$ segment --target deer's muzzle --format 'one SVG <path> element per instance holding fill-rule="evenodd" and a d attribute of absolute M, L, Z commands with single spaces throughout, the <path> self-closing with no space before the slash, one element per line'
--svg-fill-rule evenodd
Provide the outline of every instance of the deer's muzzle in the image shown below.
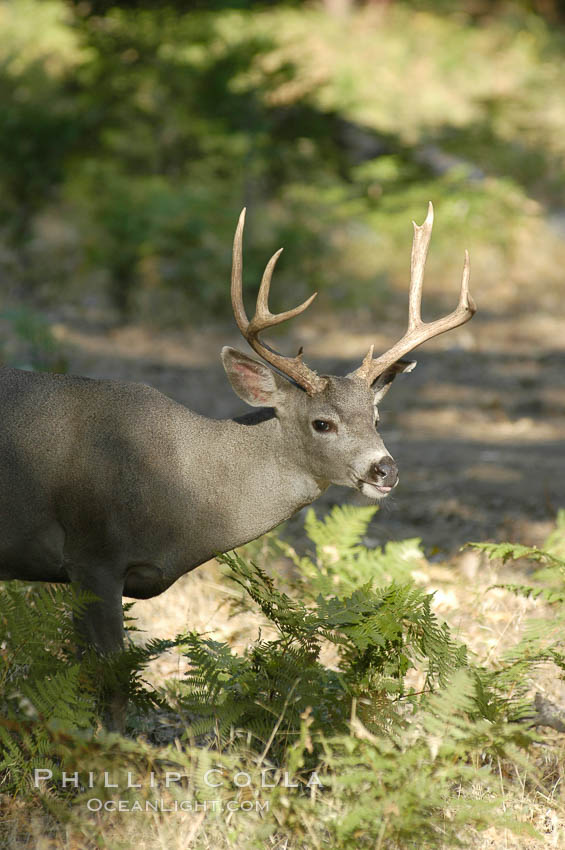
<path fill-rule="evenodd" d="M 392 457 L 385 456 L 377 462 L 372 464 L 367 475 L 367 481 L 384 490 L 390 490 L 398 483 L 398 469 L 396 464 Z"/>

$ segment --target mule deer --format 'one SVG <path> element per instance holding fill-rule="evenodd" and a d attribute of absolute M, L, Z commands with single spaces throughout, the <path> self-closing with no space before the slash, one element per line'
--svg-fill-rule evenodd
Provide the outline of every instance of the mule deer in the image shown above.
<path fill-rule="evenodd" d="M 431 203 L 423 226 L 414 225 L 407 332 L 388 352 L 374 359 L 372 346 L 359 368 L 345 377 L 319 376 L 304 363 L 301 352 L 295 357 L 284 357 L 261 340 L 260 333 L 305 311 L 315 296 L 289 311 L 272 315 L 267 304 L 271 279 L 280 250 L 267 263 L 260 286 L 255 315 L 249 321 L 242 300 L 242 242 L 245 210 L 241 214 L 234 238 L 231 295 L 236 322 L 244 338 L 267 365 L 230 347 L 222 349 L 223 366 L 235 392 L 258 411 L 235 419 L 215 420 L 200 416 L 146 385 L 6 369 L 0 370 L 2 494 L 0 498 L 0 578 L 74 583 L 98 596 L 79 624 L 83 638 L 103 655 L 119 650 L 123 642 L 122 597 L 149 598 L 162 592 L 180 577 L 212 557 L 256 538 L 316 499 L 332 483 L 350 486 L 373 498 L 384 498 L 398 483 L 397 467 L 377 431 L 378 405 L 397 373 L 410 371 L 415 364 L 401 358 L 428 339 L 469 321 L 476 309 L 468 291 L 469 261 L 466 254 L 459 303 L 453 313 L 428 324 L 421 320 L 420 309 L 424 267 L 433 224 Z M 119 726 L 122 707 L 115 710 L 113 724 Z"/>

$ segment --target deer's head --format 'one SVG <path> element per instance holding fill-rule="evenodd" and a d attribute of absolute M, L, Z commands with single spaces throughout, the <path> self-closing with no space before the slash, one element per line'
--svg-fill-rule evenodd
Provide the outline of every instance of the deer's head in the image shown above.
<path fill-rule="evenodd" d="M 258 338 L 261 332 L 301 313 L 310 305 L 316 293 L 296 308 L 274 315 L 268 308 L 268 297 L 273 270 L 282 249 L 275 253 L 265 268 L 258 295 L 255 314 L 250 321 L 246 315 L 242 294 L 242 244 L 245 210 L 241 213 L 234 240 L 231 291 L 233 310 L 239 329 L 254 351 L 274 369 L 230 347 L 225 347 L 222 352 L 223 365 L 235 392 L 250 405 L 273 408 L 292 457 L 322 485 L 333 483 L 357 488 L 367 496 L 378 499 L 385 496 L 398 484 L 398 471 L 377 430 L 379 422 L 378 406 L 398 373 L 411 371 L 416 364 L 402 357 L 428 339 L 455 328 L 471 319 L 476 309 L 469 292 L 469 258 L 466 252 L 459 302 L 453 313 L 427 324 L 421 320 L 421 300 L 424 268 L 433 224 L 433 209 L 430 202 L 426 220 L 420 227 L 415 224 L 412 252 L 408 328 L 402 338 L 380 357 L 374 359 L 372 346 L 358 369 L 344 377 L 318 375 L 303 362 L 301 349 L 296 357 L 285 357 Z"/>

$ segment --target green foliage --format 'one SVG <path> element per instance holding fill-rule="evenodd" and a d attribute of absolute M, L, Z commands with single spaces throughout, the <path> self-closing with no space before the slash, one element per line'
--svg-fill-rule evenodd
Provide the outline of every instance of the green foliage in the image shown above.
<path fill-rule="evenodd" d="M 565 509 L 560 509 L 557 514 L 554 530 L 548 536 L 544 544 L 544 550 L 550 554 L 555 558 L 565 561 Z"/>
<path fill-rule="evenodd" d="M 70 30 L 70 18 L 64 4 L 57 0 L 0 2 L 0 24 L 3 36 L 0 48 L 0 98 L 3 106 L 0 112 L 0 230 L 4 247 L 8 247 L 3 263 L 11 255 L 11 277 L 29 297 L 32 288 L 45 282 L 46 270 L 54 265 L 54 255 L 40 250 L 34 240 L 36 217 L 53 203 L 66 176 L 70 158 L 80 144 L 84 129 L 83 111 L 76 97 L 65 83 L 65 78 L 79 58 L 75 39 Z"/>
<path fill-rule="evenodd" d="M 30 586 L 18 583 L 9 583 L 1 587 L 0 604 L 0 617 L 3 651 L 1 658 L 2 667 L 0 676 L 3 716 L 9 716 L 23 709 L 36 717 L 40 714 L 47 718 L 67 719 L 74 715 L 78 726 L 88 725 L 93 720 L 86 703 L 81 707 L 83 696 L 76 687 L 75 673 L 78 667 L 72 660 L 69 648 L 73 636 L 72 613 L 81 614 L 90 599 L 84 594 L 67 595 L 46 585 Z M 58 679 L 69 686 L 59 692 L 52 686 Z"/>
<path fill-rule="evenodd" d="M 289 741 L 298 734 L 302 714 L 310 710 L 315 733 L 331 728 L 337 732 L 345 732 L 353 703 L 357 704 L 359 714 L 372 729 L 380 729 L 394 717 L 394 702 L 414 700 L 413 690 L 405 687 L 405 675 L 411 670 L 422 670 L 424 693 L 444 684 L 453 671 L 465 663 L 465 648 L 454 641 L 446 625 L 438 622 L 431 609 L 431 597 L 406 579 L 406 563 L 395 548 L 377 552 L 374 560 L 359 542 L 375 509 L 335 508 L 325 521 L 317 521 L 311 511 L 306 521 L 306 530 L 324 559 L 331 552 L 330 565 L 325 576 L 329 586 L 337 584 L 330 577 L 343 575 L 351 587 L 334 596 L 305 590 L 310 586 L 313 564 L 307 559 L 296 559 L 302 574 L 298 598 L 280 591 L 264 570 L 234 553 L 220 557 L 228 568 L 227 577 L 243 588 L 278 635 L 270 641 L 259 636 L 241 656 L 235 655 L 227 645 L 191 634 L 186 636 L 184 653 L 192 666 L 175 695 L 184 715 L 191 718 L 192 734 L 213 734 L 226 741 L 234 727 L 253 733 L 260 749 L 270 739 L 270 749 L 281 758 Z M 374 564 L 374 577 L 353 587 L 355 560 L 359 559 L 367 575 Z M 321 652 L 332 650 L 338 660 L 337 670 L 320 663 Z M 385 574 L 393 575 L 391 583 L 372 587 Z"/>
<path fill-rule="evenodd" d="M 279 540 L 274 545 L 296 565 L 301 579 L 301 593 L 313 598 L 320 594 L 334 594 L 339 597 L 352 591 L 369 582 L 382 583 L 392 581 L 403 582 L 410 578 L 412 571 L 421 567 L 424 559 L 419 540 L 414 538 L 402 541 L 391 541 L 383 547 L 368 548 L 360 543 L 370 522 L 377 510 L 376 506 L 360 507 L 344 506 L 335 508 L 321 521 L 317 519 L 313 509 L 307 512 L 304 526 L 309 538 L 315 545 L 315 551 L 312 557 L 298 555 L 293 547 Z"/>
<path fill-rule="evenodd" d="M 3 638 L 0 656 L 0 774 L 4 790 L 34 804 L 41 803 L 59 820 L 83 825 L 84 802 L 92 796 L 108 800 L 114 792 L 103 784 L 104 771 L 115 772 L 122 798 L 132 802 L 154 797 L 149 774 L 162 783 L 165 770 L 177 771 L 188 779 L 185 785 L 166 790 L 166 799 L 206 800 L 211 794 L 203 779 L 209 769 L 227 781 L 212 792 L 222 805 L 235 798 L 270 804 L 259 816 L 233 823 L 233 839 L 261 849 L 273 838 L 293 846 L 334 847 L 339 850 L 375 847 L 451 847 L 463 845 L 471 832 L 494 826 L 534 835 L 506 805 L 516 769 L 522 783 L 544 784 L 529 754 L 537 735 L 527 729 L 526 681 L 541 662 L 560 663 L 559 634 L 550 641 L 527 622 L 522 641 L 487 668 L 468 663 L 466 652 L 431 611 L 431 596 L 410 581 L 410 570 L 427 568 L 417 541 L 373 552 L 361 544 L 375 509 L 334 509 L 324 521 L 309 513 L 306 526 L 315 554 L 301 558 L 285 544 L 269 545 L 292 556 L 296 573 L 288 594 L 261 568 L 235 552 L 223 557 L 227 577 L 241 589 L 250 607 L 259 610 L 265 622 L 256 639 L 240 654 L 224 643 L 193 633 L 131 649 L 129 680 L 121 680 L 136 700 L 144 661 L 166 648 L 179 646 L 190 665 L 184 680 L 170 681 L 163 693 L 147 692 L 141 702 L 151 723 L 150 705 L 176 710 L 185 723 L 187 744 L 164 748 L 90 729 L 96 722 L 96 691 L 100 680 L 70 655 L 71 614 L 89 601 L 79 596 L 64 604 L 61 592 L 10 583 L 0 596 L 0 627 Z M 543 565 L 535 579 L 541 584 L 561 581 L 564 517 L 563 513 L 545 546 L 535 550 L 511 544 L 485 549 L 508 559 L 530 556 Z M 61 773 L 86 770 L 96 773 L 95 788 L 62 788 Z M 54 778 L 40 791 L 31 787 L 32 767 L 50 768 Z M 229 781 L 240 770 L 249 776 L 251 784 L 242 790 Z M 323 591 L 308 589 L 316 565 L 322 572 Z M 561 599 L 550 601 L 563 634 Z M 127 770 L 141 781 L 141 789 L 126 788 Z M 266 769 L 268 787 L 261 783 L 261 772 Z"/>
<path fill-rule="evenodd" d="M 95 598 L 87 592 L 51 585 L 28 585 L 17 581 L 0 585 L 0 764 L 0 780 L 5 791 L 20 793 L 30 786 L 35 760 L 40 759 L 59 776 L 62 768 L 57 764 L 50 742 L 55 731 L 72 734 L 98 726 L 100 713 L 104 709 L 107 692 L 118 687 L 126 692 L 138 712 L 147 711 L 158 705 L 158 697 L 147 690 L 141 673 L 150 660 L 172 646 L 170 641 L 153 640 L 143 647 L 130 643 L 123 653 L 112 658 L 102 658 L 89 649 L 79 661 L 73 619 L 81 614 Z"/>
<path fill-rule="evenodd" d="M 11 326 L 12 331 L 16 336 L 18 351 L 13 353 L 9 352 L 8 357 L 11 365 L 20 368 L 61 373 L 65 373 L 67 369 L 67 360 L 62 347 L 53 334 L 49 322 L 40 313 L 23 306 L 5 311 L 0 315 L 0 319 L 6 320 Z"/>
<path fill-rule="evenodd" d="M 320 778 L 332 792 L 320 797 L 321 816 L 326 824 L 332 845 L 343 849 L 382 846 L 404 847 L 463 846 L 466 828 L 471 824 L 479 830 L 495 825 L 505 825 L 531 835 L 534 831 L 517 823 L 498 809 L 498 776 L 477 766 L 495 739 L 506 757 L 522 762 L 521 751 L 526 739 L 518 730 L 498 725 L 495 729 L 488 721 L 470 722 L 472 682 L 467 671 L 459 670 L 453 677 L 450 685 L 432 697 L 407 728 L 395 729 L 387 735 L 374 735 L 356 717 L 352 721 L 349 735 L 325 739 L 320 768 Z M 481 795 L 464 792 L 474 785 Z"/>
<path fill-rule="evenodd" d="M 528 619 L 519 642 L 504 653 L 492 670 L 481 672 L 482 683 L 492 690 L 491 712 L 496 705 L 505 712 L 510 711 L 515 717 L 526 716 L 531 712 L 531 706 L 525 696 L 528 686 L 527 677 L 535 668 L 548 663 L 555 665 L 560 672 L 561 678 L 565 676 L 565 561 L 563 556 L 565 543 L 565 511 L 561 510 L 558 514 L 555 528 L 540 549 L 511 543 L 494 544 L 478 543 L 469 544 L 474 548 L 485 553 L 489 559 L 500 559 L 504 563 L 510 560 L 520 560 L 543 565 L 532 573 L 533 584 L 507 583 L 500 585 L 515 595 L 542 600 L 550 607 L 550 615 Z"/>
<path fill-rule="evenodd" d="M 555 556 L 547 549 L 505 542 L 500 544 L 482 543 L 473 543 L 469 545 L 476 549 L 485 553 L 489 559 L 499 559 L 504 563 L 510 560 L 517 560 L 523 558 L 534 561 L 539 561 L 550 565 L 559 568 L 563 567 L 564 561 L 560 558 Z"/>
<path fill-rule="evenodd" d="M 70 729 L 87 728 L 96 722 L 95 688 L 70 651 L 73 632 L 72 613 L 81 614 L 90 599 L 84 594 L 75 594 L 70 598 L 48 586 L 33 587 L 18 583 L 8 583 L 0 588 L 0 633 L 2 637 L 0 661 L 0 774 L 4 788 L 20 794 L 30 785 L 33 757 L 46 759 L 51 769 L 55 763 L 42 725 L 48 723 Z"/>
<path fill-rule="evenodd" d="M 322 304 L 379 310 L 405 275 L 410 239 L 409 217 L 422 218 L 430 197 L 438 210 L 432 263 L 438 296 L 455 272 L 454 242 L 482 245 L 478 267 L 485 283 L 514 262 L 524 275 L 532 253 L 521 247 L 530 233 L 561 269 L 558 244 L 541 220 L 535 199 L 562 197 L 565 118 L 560 58 L 563 35 L 521 8 L 489 17 L 488 27 L 476 27 L 464 16 L 423 11 L 416 15 L 407 3 L 396 2 L 378 19 L 368 7 L 344 20 L 304 4 L 102 4 L 66 3 L 55 0 L 0 0 L 0 21 L 6 36 L 0 49 L 0 222 L 15 280 L 25 292 L 48 285 L 50 295 L 67 295 L 71 275 L 78 280 L 72 292 L 102 284 L 123 318 L 139 315 L 175 322 L 192 315 L 227 313 L 231 236 L 240 208 L 247 204 L 246 281 L 255 289 L 267 256 L 279 245 L 286 247 L 273 295 L 275 309 L 318 288 Z M 48 219 L 52 226 L 50 234 L 38 225 Z M 62 245 L 52 233 L 66 233 Z"/>
<path fill-rule="evenodd" d="M 518 687 L 528 666 L 518 667 L 510 657 L 494 671 L 467 664 L 465 648 L 456 644 L 446 627 L 430 612 L 431 597 L 408 580 L 410 568 L 422 569 L 426 561 L 415 540 L 403 549 L 367 550 L 361 543 L 375 509 L 336 508 L 321 522 L 310 512 L 305 523 L 315 549 L 314 559 L 299 556 L 286 544 L 269 540 L 268 550 L 289 553 L 298 571 L 292 597 L 280 590 L 264 570 L 234 553 L 223 557 L 229 576 L 260 609 L 275 637 L 267 640 L 261 635 L 240 655 L 227 645 L 193 633 L 185 636 L 183 652 L 191 665 L 183 683 L 169 683 L 169 696 L 187 719 L 189 740 L 196 738 L 235 753 L 244 741 L 275 768 L 289 769 L 301 785 L 315 766 L 324 788 L 317 798 L 315 815 L 312 809 L 312 794 L 292 796 L 276 787 L 270 800 L 279 821 L 296 839 L 308 840 L 324 823 L 324 841 L 338 848 L 408 845 L 418 835 L 419 846 L 456 846 L 471 823 L 476 830 L 496 824 L 532 834 L 533 830 L 501 812 L 499 763 L 507 760 L 533 776 L 526 754 L 535 737 L 518 723 L 525 690 Z M 417 694 L 404 680 L 419 670 L 422 684 Z M 314 569 L 319 567 L 324 595 L 317 589 Z M 329 651 L 335 660 L 329 668 L 320 659 Z M 374 575 L 366 581 L 370 563 L 374 565 Z M 355 582 L 355 563 L 363 564 Z"/>

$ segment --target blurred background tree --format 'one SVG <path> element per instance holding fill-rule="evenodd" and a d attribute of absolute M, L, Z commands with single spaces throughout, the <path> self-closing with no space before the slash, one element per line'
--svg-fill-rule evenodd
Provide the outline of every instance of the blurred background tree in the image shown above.
<path fill-rule="evenodd" d="M 565 178 L 564 3 L 553 0 L 448 3 L 443 0 L 287 2 L 112 2 L 108 0 L 0 0 L 0 98 L 0 272 L 6 297 L 43 304 L 98 298 L 119 321 L 139 320 L 178 323 L 229 313 L 228 284 L 233 227 L 242 205 L 249 207 L 246 247 L 246 281 L 254 288 L 266 258 L 280 244 L 286 248 L 273 298 L 275 308 L 320 289 L 322 308 L 342 307 L 368 319 L 385 308 L 405 281 L 410 218 L 423 219 L 429 198 L 437 207 L 431 291 L 443 305 L 443 287 L 458 277 L 463 246 L 474 248 L 474 270 L 488 283 L 503 274 L 516 282 L 504 296 L 512 301 L 520 281 L 556 280 L 561 268 L 561 209 Z"/>

